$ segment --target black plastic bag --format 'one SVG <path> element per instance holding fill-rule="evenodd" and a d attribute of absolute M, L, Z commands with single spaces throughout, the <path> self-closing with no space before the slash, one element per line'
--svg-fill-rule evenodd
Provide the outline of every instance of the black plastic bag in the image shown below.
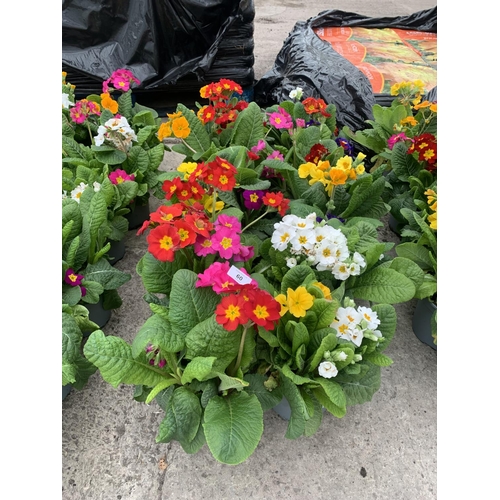
<path fill-rule="evenodd" d="M 333 49 L 330 43 L 319 38 L 313 30 L 319 27 L 355 26 L 369 28 L 396 28 L 437 33 L 437 7 L 405 16 L 371 18 L 358 14 L 336 10 L 324 11 L 306 21 L 299 21 L 288 36 L 276 58 L 273 68 L 258 81 L 254 89 L 254 99 L 262 108 L 290 98 L 289 92 L 297 87 L 302 87 L 305 95 L 323 99 L 328 103 L 336 104 L 339 127 L 346 125 L 355 130 L 364 128 L 366 120 L 373 119 L 372 106 L 376 103 L 386 105 L 392 101 L 393 97 L 386 95 L 375 95 L 368 79 L 358 68 Z"/>
<path fill-rule="evenodd" d="M 217 60 L 219 47 L 224 41 L 224 47 L 232 46 L 228 41 L 228 36 L 233 38 L 241 32 L 246 44 L 246 59 L 240 61 L 241 54 L 235 54 L 233 58 L 225 57 L 227 78 L 237 79 L 233 73 L 233 67 L 246 77 L 249 69 L 253 67 L 253 54 L 249 53 L 250 39 L 253 34 L 253 21 L 255 14 L 253 0 L 64 0 L 62 8 L 62 57 L 63 69 L 68 71 L 68 81 L 75 84 L 79 92 L 92 92 L 118 68 L 127 68 L 141 81 L 136 90 L 157 89 L 175 84 L 180 77 L 194 76 L 201 81 Z M 69 75 L 71 71 L 82 77 L 77 83 L 73 75 Z M 235 40 L 235 46 L 241 43 Z"/>

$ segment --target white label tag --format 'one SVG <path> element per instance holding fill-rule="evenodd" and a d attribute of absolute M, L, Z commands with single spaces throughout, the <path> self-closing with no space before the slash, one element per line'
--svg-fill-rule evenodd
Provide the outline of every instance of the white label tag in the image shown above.
<path fill-rule="evenodd" d="M 227 273 L 233 280 L 240 284 L 249 284 L 252 282 L 252 278 L 242 271 L 235 266 L 233 264 Z"/>

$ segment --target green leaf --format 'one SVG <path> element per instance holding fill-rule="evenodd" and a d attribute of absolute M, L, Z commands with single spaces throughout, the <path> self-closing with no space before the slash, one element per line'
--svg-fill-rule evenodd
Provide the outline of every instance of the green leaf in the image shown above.
<path fill-rule="evenodd" d="M 181 269 L 176 272 L 172 281 L 172 287 L 170 297 L 170 319 L 174 333 L 184 337 L 195 327 L 211 316 L 212 316 L 221 298 L 209 287 L 204 287 L 196 288 L 195 285 L 198 280 L 197 274 L 192 271 L 185 269 Z"/>
<path fill-rule="evenodd" d="M 342 386 L 347 399 L 347 405 L 361 404 L 370 401 L 374 393 L 377 392 L 380 387 L 380 367 L 370 364 L 369 368 L 363 377 L 350 382 L 344 382 Z"/>
<path fill-rule="evenodd" d="M 304 436 L 308 437 L 314 435 L 319 428 L 321 424 L 323 415 L 323 410 L 321 405 L 315 397 L 311 397 L 303 391 L 300 392 L 305 402 L 308 397 L 313 407 L 312 415 L 309 411 L 310 418 L 306 422 L 305 427 Z"/>
<path fill-rule="evenodd" d="M 234 392 L 226 397 L 216 396 L 210 400 L 205 410 L 203 426 L 208 446 L 215 459 L 222 463 L 236 465 L 246 460 L 255 450 L 261 438 L 263 431 L 263 411 L 258 399 L 254 394 L 250 395 L 245 392 Z"/>
<path fill-rule="evenodd" d="M 173 331 L 170 321 L 159 314 L 154 314 L 142 324 L 133 341 L 132 346 L 132 352 L 135 358 L 142 352 L 143 352 L 149 343 L 159 347 L 164 351 L 173 353 L 181 351 L 184 347 L 184 339 Z"/>
<path fill-rule="evenodd" d="M 188 384 L 194 379 L 201 381 L 206 380 L 212 372 L 213 366 L 217 358 L 213 356 L 211 357 L 197 357 L 192 359 L 187 365 L 182 375 L 181 380 L 182 384 Z"/>
<path fill-rule="evenodd" d="M 283 396 L 282 391 L 279 387 L 271 391 L 264 386 L 264 383 L 268 378 L 264 375 L 256 373 L 254 374 L 246 374 L 243 379 L 249 383 L 249 385 L 245 390 L 248 394 L 252 394 L 256 395 L 262 407 L 263 411 L 267 411 L 277 405 L 281 400 Z"/>
<path fill-rule="evenodd" d="M 197 396 L 188 389 L 183 387 L 177 387 L 174 392 L 168 403 L 165 417 L 160 425 L 157 437 L 155 442 L 168 442 L 172 440 L 176 440 L 180 442 L 189 443 L 193 441 L 197 435 L 201 423 L 202 409 L 200 402 Z"/>
<path fill-rule="evenodd" d="M 351 297 L 375 302 L 392 304 L 404 302 L 411 300 L 415 294 L 415 287 L 412 281 L 408 278 L 395 270 L 379 266 L 364 273 L 362 275 L 349 278 L 349 284 L 345 294 Z"/>
<path fill-rule="evenodd" d="M 142 280 L 145 289 L 151 293 L 161 293 L 169 295 L 171 291 L 173 276 L 179 269 L 188 268 L 187 260 L 184 254 L 180 252 L 176 252 L 174 262 L 164 262 L 157 260 L 151 253 L 146 252 L 138 262 L 136 266 L 136 270 Z"/>
<path fill-rule="evenodd" d="M 283 365 L 281 369 L 282 374 L 289 379 L 296 385 L 298 385 L 309 384 L 313 382 L 313 380 L 307 377 L 305 377 L 295 374 L 288 365 Z"/>
<path fill-rule="evenodd" d="M 120 165 L 124 163 L 127 159 L 127 154 L 120 150 L 114 148 L 110 146 L 98 146 L 92 145 L 91 148 L 94 152 L 96 157 L 101 163 L 111 165 Z"/>
<path fill-rule="evenodd" d="M 395 247 L 395 251 L 398 256 L 406 258 L 416 263 L 419 267 L 425 271 L 433 270 L 433 264 L 430 258 L 429 253 L 429 249 L 423 246 L 416 243 L 410 242 L 401 243 Z"/>
<path fill-rule="evenodd" d="M 310 373 L 316 369 L 319 364 L 323 359 L 324 352 L 334 349 L 337 344 L 337 338 L 335 333 L 328 333 L 321 341 L 319 346 L 311 357 L 307 362 L 307 372 Z M 328 329 L 333 331 L 333 329 Z"/>
<path fill-rule="evenodd" d="M 378 366 L 383 367 L 389 366 L 393 364 L 393 360 L 387 356 L 379 352 L 374 351 L 374 352 L 369 353 L 365 353 L 364 358 L 365 361 L 368 361 L 373 364 Z"/>
<path fill-rule="evenodd" d="M 239 378 L 229 376 L 221 372 L 217 372 L 217 374 L 220 378 L 221 382 L 218 388 L 219 392 L 222 392 L 231 389 L 237 389 L 239 392 L 249 385 L 249 383 Z"/>
<path fill-rule="evenodd" d="M 227 367 L 236 357 L 238 352 L 241 334 L 241 326 L 236 332 L 226 330 L 215 321 L 215 315 L 212 314 L 210 317 L 195 326 L 186 336 L 185 340 L 187 352 L 185 356 L 189 359 L 193 359 L 196 357 L 209 357 L 213 356 L 218 359 L 214 365 L 214 370 L 223 372 Z"/>
<path fill-rule="evenodd" d="M 131 275 L 120 270 L 114 266 L 113 266 L 105 259 L 101 259 L 95 264 L 88 264 L 85 271 L 85 280 L 94 281 L 102 285 L 105 290 L 111 290 L 116 289 L 127 282 L 131 279 Z"/>
<path fill-rule="evenodd" d="M 288 287 L 295 290 L 309 281 L 313 280 L 315 277 L 314 271 L 307 265 L 298 265 L 288 270 L 283 278 L 281 288 L 281 293 L 287 294 Z"/>
<path fill-rule="evenodd" d="M 162 381 L 154 387 L 148 395 L 145 401 L 146 404 L 149 404 L 159 393 L 165 389 L 178 383 L 178 380 L 174 378 L 169 378 L 171 379 L 166 379 Z"/>
<path fill-rule="evenodd" d="M 189 135 L 184 140 L 186 144 L 187 144 L 198 153 L 202 153 L 209 149 L 211 144 L 210 138 L 204 126 L 194 112 L 182 104 L 180 102 L 177 106 L 177 111 L 180 111 L 187 120 L 191 131 Z"/>
<path fill-rule="evenodd" d="M 280 378 L 281 387 L 283 392 L 283 395 L 290 404 L 291 414 L 285 435 L 286 439 L 295 439 L 303 435 L 305 430 L 306 420 L 308 417 L 307 409 L 298 387 L 286 377 L 283 374 Z"/>
<path fill-rule="evenodd" d="M 332 401 L 325 391 L 323 387 L 313 388 L 312 392 L 322 406 L 333 415 L 341 419 L 346 413 L 346 409 L 345 405 L 343 406 L 338 406 L 334 403 Z"/>
<path fill-rule="evenodd" d="M 244 146 L 249 150 L 258 143 L 259 140 L 264 138 L 265 134 L 263 124 L 263 111 L 255 102 L 251 102 L 246 109 L 239 113 L 234 125 L 231 140 L 231 144 Z"/>
<path fill-rule="evenodd" d="M 123 339 L 111 336 L 105 336 L 101 330 L 97 330 L 90 335 L 84 347 L 84 354 L 87 359 L 99 369 L 100 373 L 104 380 L 116 388 L 120 383 L 153 387 L 166 379 L 166 373 L 160 369 L 151 366 L 145 355 L 140 356 L 135 359 L 132 355 L 131 346 L 126 343 Z"/>

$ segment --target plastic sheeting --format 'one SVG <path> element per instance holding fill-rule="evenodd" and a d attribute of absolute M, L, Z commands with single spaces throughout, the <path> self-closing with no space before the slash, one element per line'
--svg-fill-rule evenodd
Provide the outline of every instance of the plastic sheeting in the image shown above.
<path fill-rule="evenodd" d="M 372 18 L 358 14 L 336 10 L 325 11 L 306 21 L 298 22 L 285 41 L 276 58 L 273 68 L 262 77 L 254 88 L 254 99 L 262 108 L 290 98 L 289 92 L 297 87 L 302 87 L 306 96 L 321 97 L 327 102 L 335 104 L 337 108 L 337 120 L 340 126 L 346 125 L 355 130 L 364 128 L 366 120 L 373 119 L 372 106 L 376 103 L 387 105 L 394 99 L 390 95 L 374 94 L 370 81 L 363 72 L 333 48 L 330 42 L 320 39 L 314 30 L 323 27 L 340 27 L 345 26 L 371 28 L 390 28 L 437 33 L 437 7 L 405 16 Z M 430 90 L 437 96 L 437 88 Z"/>
<path fill-rule="evenodd" d="M 78 91 L 93 91 L 94 81 L 99 85 L 116 69 L 127 68 L 142 82 L 136 89 L 148 90 L 157 89 L 174 84 L 181 78 L 189 76 L 201 81 L 214 65 L 216 72 L 225 73 L 225 77 L 237 81 L 246 79 L 253 83 L 253 20 L 255 14 L 253 0 L 64 0 L 62 7 L 62 57 L 63 69 L 84 77 L 81 81 L 76 81 L 73 75 L 67 79 L 77 86 Z M 238 46 L 243 48 L 243 52 L 236 50 Z"/>

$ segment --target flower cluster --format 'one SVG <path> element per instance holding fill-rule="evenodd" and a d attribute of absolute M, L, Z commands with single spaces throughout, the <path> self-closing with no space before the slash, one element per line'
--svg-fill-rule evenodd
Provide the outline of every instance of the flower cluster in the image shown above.
<path fill-rule="evenodd" d="M 335 186 L 340 185 L 344 185 L 348 179 L 354 180 L 359 176 L 365 173 L 365 169 L 363 161 L 366 156 L 362 153 L 358 153 L 357 157 L 353 160 L 352 156 L 346 155 L 341 158 L 332 166 L 328 160 L 319 160 L 325 153 L 325 148 L 320 145 L 314 145 L 308 157 L 312 160 L 299 166 L 298 173 L 301 178 L 309 178 L 310 185 L 320 182 L 324 187 L 329 196 L 332 196 Z"/>
<path fill-rule="evenodd" d="M 313 266 L 319 271 L 330 271 L 337 280 L 345 280 L 352 275 L 359 275 L 362 268 L 366 266 L 365 260 L 359 252 L 355 252 L 351 255 L 348 248 L 346 236 L 340 230 L 327 225 L 325 221 L 318 223 L 316 219 L 316 213 L 312 213 L 304 219 L 292 214 L 286 215 L 281 222 L 275 224 L 271 240 L 273 248 L 280 252 L 287 252 L 291 255 L 287 260 L 287 265 L 291 268 L 304 261 Z"/>
<path fill-rule="evenodd" d="M 108 79 L 103 82 L 103 93 L 109 93 L 114 90 L 118 90 L 122 92 L 127 92 L 131 87 L 132 82 L 133 82 L 139 85 L 141 83 L 133 74 L 130 70 L 124 69 L 119 69 L 114 71 Z"/>
<path fill-rule="evenodd" d="M 62 199 L 70 198 L 80 203 L 80 199 L 83 193 L 88 186 L 88 184 L 81 182 L 73 190 L 72 189 L 68 195 L 67 191 L 63 190 L 62 195 Z M 100 182 L 94 181 L 92 186 L 94 191 L 97 192 L 100 190 L 101 186 Z"/>
<path fill-rule="evenodd" d="M 424 194 L 427 198 L 427 203 L 429 207 L 432 212 L 427 218 L 427 222 L 428 222 L 431 229 L 437 230 L 437 194 L 435 190 L 431 189 L 427 189 Z"/>
<path fill-rule="evenodd" d="M 132 146 L 133 142 L 137 142 L 137 136 L 135 132 L 129 124 L 127 118 L 123 116 L 115 117 L 108 120 L 102 125 L 98 126 L 98 135 L 94 139 L 95 146 L 101 146 L 107 142 L 119 150 L 124 152 L 128 152 Z"/>
<path fill-rule="evenodd" d="M 280 317 L 279 311 L 280 305 L 268 292 L 259 289 L 257 282 L 250 277 L 243 269 L 238 269 L 227 262 L 215 262 L 202 273 L 198 275 L 198 281 L 195 287 L 204 287 L 211 286 L 215 292 L 224 295 L 215 311 L 216 321 L 229 331 L 234 331 L 240 325 L 248 327 L 254 324 L 262 327 L 267 330 L 273 330 Z"/>
<path fill-rule="evenodd" d="M 81 99 L 74 104 L 69 113 L 72 121 L 77 124 L 83 124 L 91 115 L 100 116 L 101 112 L 100 104 L 85 99 Z"/>
<path fill-rule="evenodd" d="M 205 86 L 200 89 L 200 96 L 205 99 L 209 99 L 209 104 L 199 107 L 197 114 L 198 118 L 203 124 L 207 124 L 211 123 L 215 124 L 216 133 L 221 133 L 229 124 L 234 123 L 239 113 L 248 106 L 248 102 L 234 97 L 234 94 L 242 95 L 243 91 L 242 86 L 233 81 L 228 79 L 221 79 L 220 81 L 211 83 Z"/>
<path fill-rule="evenodd" d="M 435 135 L 430 133 L 424 133 L 413 138 L 412 143 L 408 149 L 407 154 L 415 154 L 418 160 L 425 163 L 425 168 L 430 171 L 433 172 L 437 170 L 437 139 Z"/>
<path fill-rule="evenodd" d="M 163 141 L 163 139 L 173 136 L 177 138 L 184 139 L 190 135 L 191 130 L 187 119 L 183 116 L 181 112 L 176 112 L 174 113 L 167 113 L 168 120 L 161 124 L 158 130 L 157 136 L 160 141 Z"/>

